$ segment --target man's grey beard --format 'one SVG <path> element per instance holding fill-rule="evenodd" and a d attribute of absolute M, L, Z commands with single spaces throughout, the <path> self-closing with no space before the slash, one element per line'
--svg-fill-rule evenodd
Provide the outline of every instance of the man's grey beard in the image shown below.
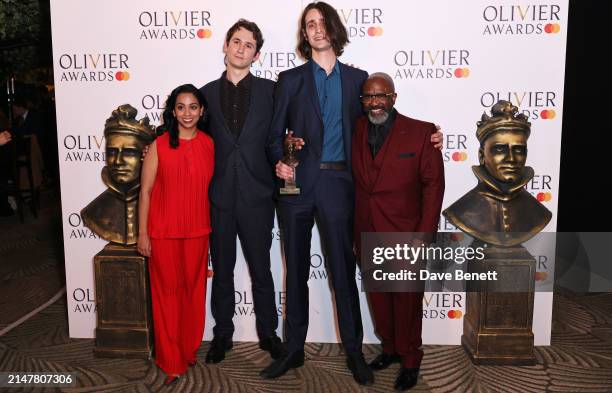
<path fill-rule="evenodd" d="M 368 111 L 367 116 L 370 122 L 375 125 L 380 125 L 386 122 L 389 116 L 389 111 L 388 113 L 385 109 L 382 114 L 377 116 L 372 115 L 371 111 Z"/>

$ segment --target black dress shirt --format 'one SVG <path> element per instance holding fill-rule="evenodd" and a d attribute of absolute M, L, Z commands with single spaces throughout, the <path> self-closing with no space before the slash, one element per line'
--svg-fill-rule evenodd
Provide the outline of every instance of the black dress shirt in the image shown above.
<path fill-rule="evenodd" d="M 238 137 L 242 129 L 249 109 L 252 80 L 253 76 L 249 72 L 236 86 L 226 78 L 226 72 L 223 72 L 220 87 L 220 94 L 221 108 L 227 125 L 234 135 Z"/>
<path fill-rule="evenodd" d="M 375 158 L 377 154 L 381 149 L 390 130 L 393 125 L 396 116 L 396 112 L 394 107 L 389 114 L 387 120 L 383 123 L 379 125 L 372 124 L 369 120 L 368 125 L 368 144 L 373 158 Z"/>

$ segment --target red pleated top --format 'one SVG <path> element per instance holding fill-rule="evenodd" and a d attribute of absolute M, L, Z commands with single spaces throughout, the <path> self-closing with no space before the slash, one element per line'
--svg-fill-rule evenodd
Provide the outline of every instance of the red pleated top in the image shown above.
<path fill-rule="evenodd" d="M 149 236 L 153 238 L 192 238 L 206 235 L 211 232 L 208 191 L 214 168 L 214 147 L 212 138 L 202 132 L 197 132 L 196 136 L 190 140 L 180 139 L 178 149 L 172 149 L 169 144 L 169 133 L 167 132 L 156 139 L 158 162 L 158 166 L 155 181 L 152 190 L 148 223 Z"/>

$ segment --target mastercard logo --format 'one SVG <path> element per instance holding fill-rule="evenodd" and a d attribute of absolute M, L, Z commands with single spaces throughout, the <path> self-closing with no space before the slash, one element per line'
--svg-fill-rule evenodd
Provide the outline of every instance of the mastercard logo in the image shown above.
<path fill-rule="evenodd" d="M 462 233 L 451 233 L 450 237 L 451 241 L 456 241 L 458 242 L 463 240 L 464 236 Z"/>
<path fill-rule="evenodd" d="M 466 78 L 469 76 L 470 72 L 468 68 L 456 68 L 454 72 L 455 77 L 460 78 Z"/>
<path fill-rule="evenodd" d="M 549 34 L 559 33 L 560 31 L 560 25 L 556 23 L 550 23 L 545 25 L 544 31 Z"/>
<path fill-rule="evenodd" d="M 117 71 L 115 75 L 116 80 L 121 81 L 126 81 L 130 79 L 130 73 L 126 71 Z"/>
<path fill-rule="evenodd" d="M 538 281 L 545 281 L 548 277 L 548 273 L 546 272 L 536 272 L 535 275 L 535 280 Z"/>
<path fill-rule="evenodd" d="M 372 37 L 379 36 L 381 36 L 383 33 L 383 29 L 380 27 L 369 27 L 368 30 L 368 35 Z"/>
<path fill-rule="evenodd" d="M 201 39 L 206 39 L 211 37 L 212 35 L 212 31 L 209 29 L 199 29 L 197 32 L 197 36 Z"/>
<path fill-rule="evenodd" d="M 208 278 L 212 278 L 214 275 L 214 270 L 212 269 L 208 269 L 207 272 L 207 276 Z"/>
<path fill-rule="evenodd" d="M 537 194 L 537 200 L 541 202 L 547 202 L 551 200 L 552 198 L 552 194 L 548 192 L 541 192 Z"/>
<path fill-rule="evenodd" d="M 554 119 L 556 116 L 556 111 L 552 109 L 549 109 L 541 111 L 540 117 L 543 119 Z"/>
<path fill-rule="evenodd" d="M 461 318 L 463 314 L 461 310 L 450 310 L 446 313 L 450 320 L 451 319 L 457 319 Z"/>
<path fill-rule="evenodd" d="M 452 154 L 452 160 L 455 161 L 463 161 L 467 160 L 468 156 L 467 153 L 463 152 L 456 152 Z"/>

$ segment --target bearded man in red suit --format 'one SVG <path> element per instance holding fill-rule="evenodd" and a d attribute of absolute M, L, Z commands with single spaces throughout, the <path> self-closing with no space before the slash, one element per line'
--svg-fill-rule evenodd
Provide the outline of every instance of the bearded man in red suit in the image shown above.
<path fill-rule="evenodd" d="M 431 134 L 436 132 L 435 124 L 410 118 L 398 113 L 394 106 L 397 96 L 392 78 L 384 73 L 371 74 L 363 86 L 361 99 L 366 115 L 358 119 L 355 126 L 352 144 L 352 166 L 355 188 L 355 215 L 354 226 L 357 249 L 361 250 L 361 232 L 411 232 L 431 238 L 436 234 L 444 192 L 444 170 L 441 152 L 430 142 Z M 416 385 L 423 353 L 421 349 L 422 309 L 423 291 L 405 292 L 368 292 L 376 332 L 382 341 L 382 352 L 369 365 L 374 370 L 382 370 L 397 362 L 402 364 L 395 385 L 396 390 L 406 390 Z"/>

